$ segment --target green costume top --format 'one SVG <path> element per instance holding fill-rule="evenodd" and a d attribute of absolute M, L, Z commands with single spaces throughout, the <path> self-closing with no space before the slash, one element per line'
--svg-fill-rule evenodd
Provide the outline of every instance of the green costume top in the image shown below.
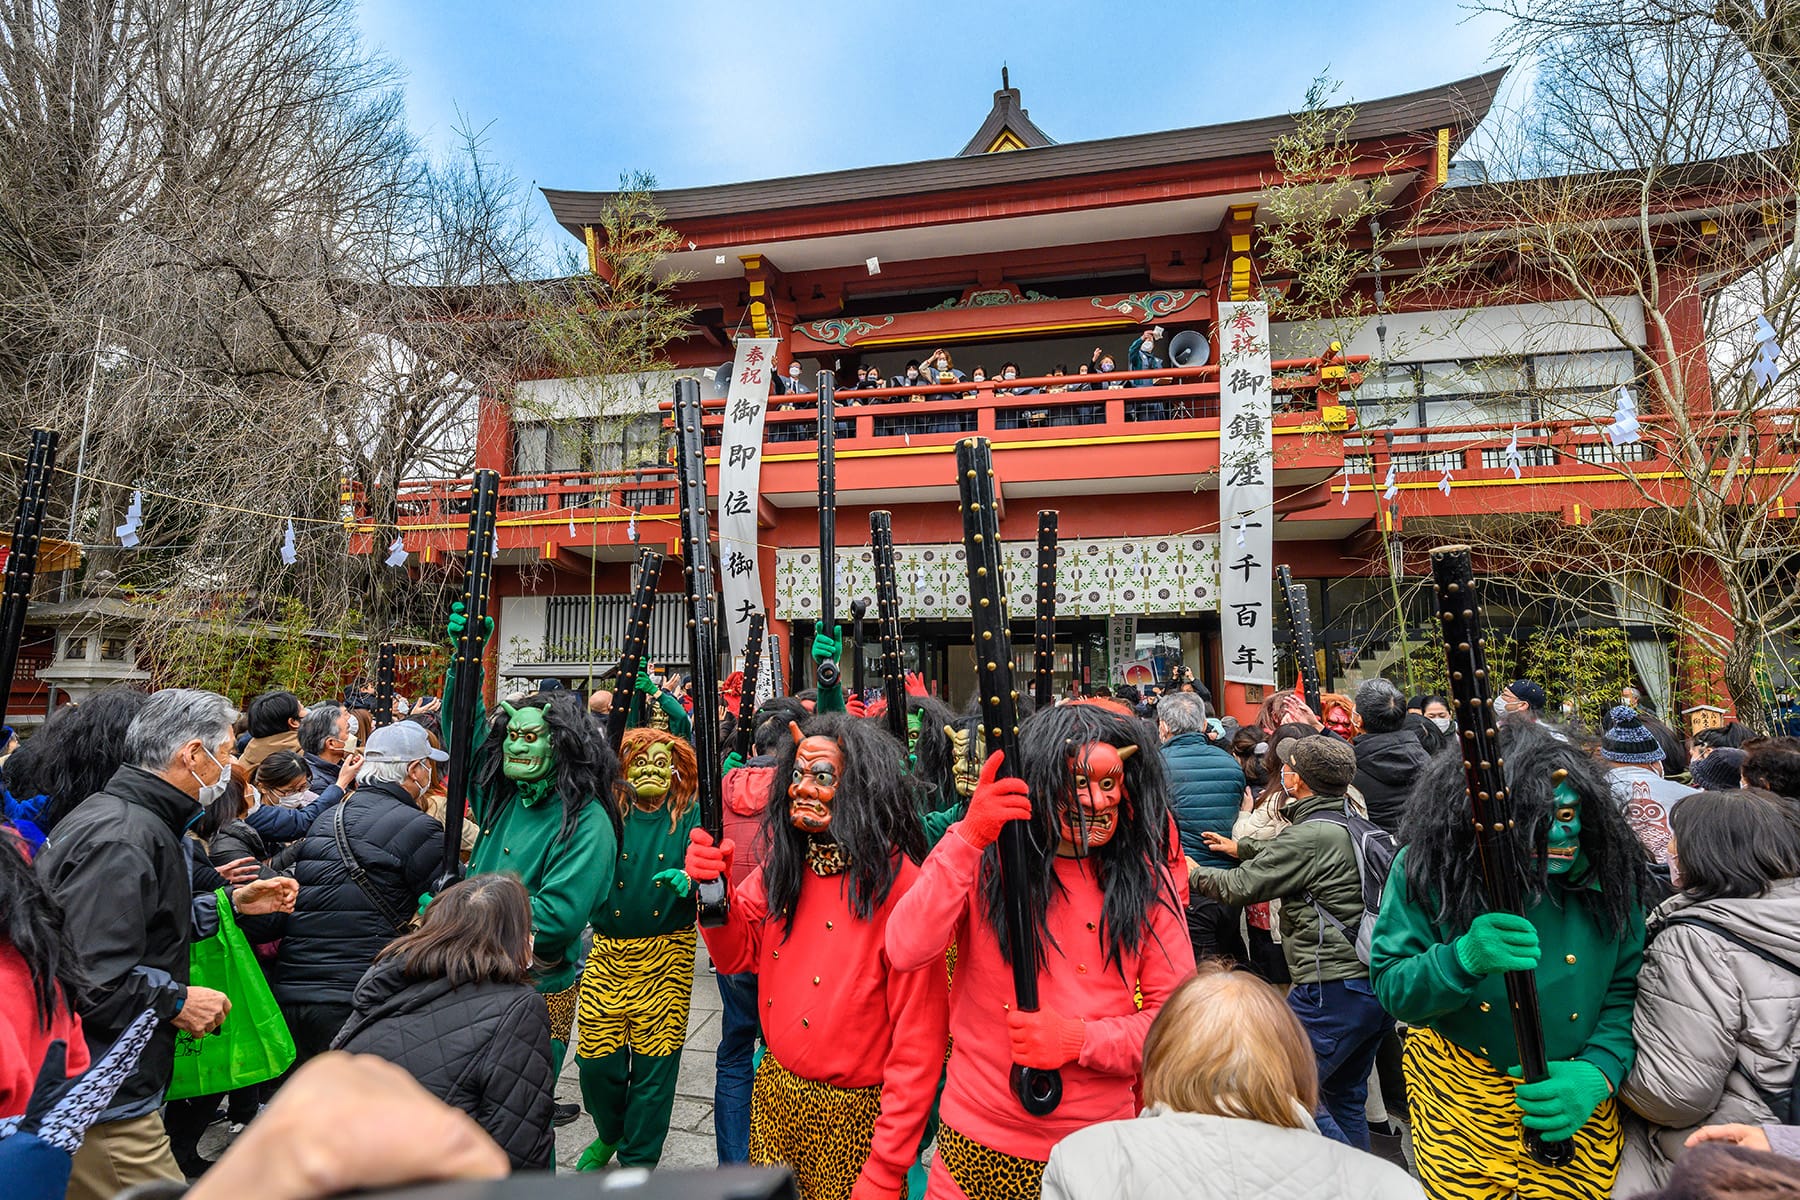
<path fill-rule="evenodd" d="M 561 992 L 574 984 L 580 970 L 579 940 L 598 898 L 610 889 L 618 849 L 611 822 L 599 799 L 584 808 L 568 838 L 559 840 L 564 815 L 552 775 L 515 784 L 514 798 L 497 817 L 491 813 L 493 795 L 487 790 L 470 783 L 470 814 L 480 829 L 469 862 L 469 874 L 503 872 L 518 876 L 530 895 L 534 940 L 534 958 L 540 971 L 533 982 L 540 993 Z M 472 763 L 485 742 L 488 730 L 485 709 L 478 699 L 471 752 Z M 454 687 L 454 672 L 446 675 L 444 701 L 446 713 Z"/>
<path fill-rule="evenodd" d="M 699 806 L 695 803 L 677 822 L 673 832 L 666 808 L 647 811 L 631 804 L 624 815 L 624 839 L 611 885 L 596 897 L 592 923 L 597 933 L 610 938 L 638 938 L 665 935 L 695 925 L 696 908 L 693 896 L 680 896 L 670 881 L 653 879 L 660 872 L 682 868 L 691 830 L 700 826 Z"/>
<path fill-rule="evenodd" d="M 1548 892 L 1525 914 L 1538 933 L 1542 954 L 1536 977 L 1548 1060 L 1584 1060 L 1600 1070 L 1617 1089 L 1636 1058 L 1631 1023 L 1645 940 L 1644 911 L 1636 909 L 1625 937 L 1615 937 L 1553 877 Z M 1502 1073 L 1519 1064 L 1502 975 L 1471 975 L 1458 959 L 1454 943 L 1462 931 L 1443 928 L 1433 918 L 1434 906 L 1409 895 L 1403 848 L 1393 864 L 1373 938 L 1370 974 L 1375 993 L 1387 1013 L 1408 1024 L 1429 1026 L 1456 1046 L 1487 1059 Z"/>
<path fill-rule="evenodd" d="M 687 739 L 691 737 L 692 729 L 691 719 L 678 698 L 665 689 L 657 688 L 654 692 L 653 701 L 666 719 L 668 732 L 677 737 Z M 636 688 L 632 700 L 631 727 L 640 728 L 652 724 L 644 702 L 644 696 L 652 694 Z"/>

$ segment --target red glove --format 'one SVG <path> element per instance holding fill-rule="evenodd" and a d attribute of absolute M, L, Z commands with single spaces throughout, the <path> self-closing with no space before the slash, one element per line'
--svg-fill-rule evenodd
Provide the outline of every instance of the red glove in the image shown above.
<path fill-rule="evenodd" d="M 846 714 L 853 718 L 864 718 L 867 714 L 867 706 L 861 698 L 852 697 L 846 701 Z"/>
<path fill-rule="evenodd" d="M 928 694 L 922 674 L 918 672 L 906 672 L 904 676 L 904 684 L 907 695 L 923 697 Z"/>
<path fill-rule="evenodd" d="M 715 847 L 710 834 L 704 828 L 694 828 L 690 834 L 690 845 L 686 851 L 684 869 L 691 880 L 698 882 L 715 880 L 729 873 L 734 854 L 734 842 L 726 838 Z"/>
<path fill-rule="evenodd" d="M 871 1182 L 865 1174 L 859 1174 L 850 1191 L 849 1200 L 899 1200 L 903 1187 L 889 1187 Z"/>
<path fill-rule="evenodd" d="M 1085 1037 L 1085 1024 L 1081 1019 L 1063 1017 L 1049 1009 L 1030 1012 L 1008 1009 L 1007 1018 L 1012 1060 L 1019 1065 L 1043 1069 L 1056 1069 L 1079 1058 Z"/>
<path fill-rule="evenodd" d="M 975 790 L 970 800 L 966 814 L 956 826 L 964 840 L 978 849 L 984 849 L 996 840 L 1003 825 L 1009 821 L 1031 818 L 1031 805 L 1028 785 L 1020 778 L 997 779 L 997 775 L 1004 757 L 997 750 L 985 762 Z"/>

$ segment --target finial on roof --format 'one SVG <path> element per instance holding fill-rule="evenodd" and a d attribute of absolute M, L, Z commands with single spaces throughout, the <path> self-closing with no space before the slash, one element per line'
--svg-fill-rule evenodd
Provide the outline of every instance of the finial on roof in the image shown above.
<path fill-rule="evenodd" d="M 1008 90 L 1010 87 L 1007 65 L 1003 62 L 1002 69 L 1002 90 Z"/>

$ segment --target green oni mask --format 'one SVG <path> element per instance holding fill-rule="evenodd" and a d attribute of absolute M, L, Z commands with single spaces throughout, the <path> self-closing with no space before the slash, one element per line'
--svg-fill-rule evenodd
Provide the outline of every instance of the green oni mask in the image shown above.
<path fill-rule="evenodd" d="M 921 727 L 921 713 L 917 711 L 910 711 L 906 714 L 908 753 L 916 753 L 918 740 Z"/>
<path fill-rule="evenodd" d="M 516 707 L 502 703 L 510 721 L 504 743 L 503 775 L 515 783 L 532 782 L 549 776 L 554 764 L 550 728 L 543 709 L 533 706 Z"/>
<path fill-rule="evenodd" d="M 640 803 L 649 806 L 660 805 L 667 795 L 672 784 L 674 771 L 674 759 L 669 746 L 659 741 L 651 744 L 645 751 L 631 762 L 626 771 L 626 779 Z"/>
<path fill-rule="evenodd" d="M 1565 779 L 1556 783 L 1553 794 L 1555 803 L 1547 845 L 1547 870 L 1550 875 L 1563 876 L 1574 871 L 1581 857 L 1580 843 L 1581 823 L 1580 812 L 1581 802 L 1578 793 Z"/>

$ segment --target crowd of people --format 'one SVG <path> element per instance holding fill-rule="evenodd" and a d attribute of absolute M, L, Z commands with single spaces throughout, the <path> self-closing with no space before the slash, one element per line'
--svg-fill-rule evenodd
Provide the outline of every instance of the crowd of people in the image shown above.
<path fill-rule="evenodd" d="M 306 1193 L 553 1168 L 557 1125 L 592 1120 L 576 1170 L 657 1166 L 669 1131 L 700 946 L 713 964 L 722 1005 L 713 1112 L 718 1162 L 786 1166 L 806 1200 L 1214 1197 L 1707 1195 L 1708 1179 L 1798 1179 L 1794 1064 L 1800 1060 L 1800 738 L 1754 736 L 1735 723 L 1681 737 L 1628 690 L 1594 731 L 1552 720 L 1544 688 L 1516 679 L 1494 701 L 1512 819 L 1483 834 L 1472 823 L 1458 718 L 1450 702 L 1371 678 L 1348 694 L 1276 692 L 1246 724 L 1219 715 L 1190 671 L 1154 687 L 1023 708 L 1017 761 L 1004 763 L 975 709 L 959 712 L 908 682 L 904 746 L 891 734 L 887 702 L 819 687 L 748 709 L 733 690 L 711 699 L 649 673 L 583 697 L 550 681 L 475 712 L 470 746 L 450 746 L 439 702 L 428 697 L 379 728 L 361 696 L 310 703 L 279 689 L 235 705 L 211 691 L 113 689 L 59 711 L 4 759 L 5 822 L 0 866 L 0 1178 L 22 1181 L 8 1196 L 102 1198 L 157 1181 L 210 1200 L 293 1164 L 292 1139 L 312 1139 Z M 265 991 L 286 1028 L 277 1069 L 199 1094 L 172 1083 L 209 1038 L 266 1037 L 237 1014 Z M 689 739 L 697 702 L 747 726 L 752 756 L 700 762 Z M 1546 1070 L 1526 1079 L 1507 976 L 1534 976 Z M 198 945 L 240 937 L 256 965 L 224 990 L 199 967 Z M 1491 905 L 1477 861 L 1503 838 L 1517 907 Z M 446 812 L 445 767 L 454 749 L 470 756 L 466 813 Z M 698 797 L 704 772 L 720 779 L 722 830 L 703 825 Z M 558 1104 L 555 1085 L 572 1046 L 582 1105 Z M 202 1133 L 223 1120 L 233 1140 L 217 1164 L 201 1157 Z M 630 709 L 624 740 L 607 737 L 614 705 Z M 463 815 L 464 842 L 446 854 L 445 822 Z M 835 660 L 842 644 L 820 633 L 813 656 Z"/>
<path fill-rule="evenodd" d="M 1020 384 L 1014 381 L 1027 377 L 1015 361 L 1005 361 L 993 372 L 980 363 L 963 370 L 948 350 L 939 347 L 920 359 L 908 359 L 903 368 L 890 376 L 874 365 L 858 365 L 853 383 L 847 373 L 840 385 L 848 393 L 879 389 L 937 389 L 908 395 L 905 399 L 920 402 L 936 398 L 973 395 L 976 389 L 959 385 L 993 383 L 1002 394 L 1018 396 L 1049 393 L 1079 392 L 1149 386 L 1158 382 L 1171 382 L 1173 378 L 1135 377 L 1124 381 L 1104 378 L 1118 371 L 1141 372 L 1160 370 L 1168 366 L 1167 357 L 1156 352 L 1163 333 L 1160 326 L 1135 335 L 1124 355 L 1116 355 L 1102 347 L 1094 347 L 1087 362 L 1057 363 L 1035 379 L 1048 382 Z M 777 380 L 776 395 L 813 395 L 817 380 L 808 377 L 799 362 L 793 362 Z M 853 406 L 863 399 L 855 394 L 845 394 L 839 402 Z"/>

